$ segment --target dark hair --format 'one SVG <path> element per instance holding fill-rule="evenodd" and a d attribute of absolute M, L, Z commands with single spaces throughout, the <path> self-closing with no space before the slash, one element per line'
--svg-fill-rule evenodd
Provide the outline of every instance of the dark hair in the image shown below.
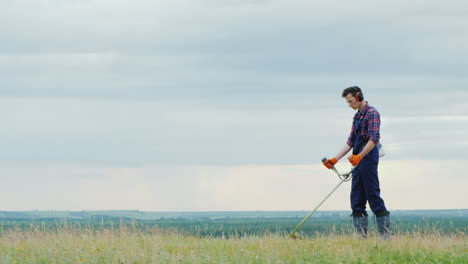
<path fill-rule="evenodd" d="M 360 92 L 362 93 L 361 89 L 357 86 L 353 86 L 346 88 L 343 90 L 342 97 L 346 97 L 348 94 L 352 94 L 353 97 L 355 97 L 356 93 Z"/>

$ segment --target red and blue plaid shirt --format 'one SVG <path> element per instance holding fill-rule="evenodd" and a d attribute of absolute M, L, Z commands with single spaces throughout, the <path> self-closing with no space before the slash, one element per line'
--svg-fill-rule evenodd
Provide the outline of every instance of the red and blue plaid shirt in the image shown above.
<path fill-rule="evenodd" d="M 366 101 L 366 104 L 361 111 L 359 111 L 355 114 L 353 119 L 353 123 L 350 135 L 348 138 L 347 145 L 353 147 L 355 136 L 354 131 L 355 129 L 354 124 L 354 120 L 362 118 L 361 125 L 361 137 L 366 141 L 371 140 L 377 145 L 380 139 L 380 114 L 375 108 L 371 106 Z"/>

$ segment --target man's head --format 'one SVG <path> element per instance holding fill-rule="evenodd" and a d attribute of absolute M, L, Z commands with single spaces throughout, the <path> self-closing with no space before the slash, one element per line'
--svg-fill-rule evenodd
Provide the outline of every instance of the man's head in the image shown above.
<path fill-rule="evenodd" d="M 349 106 L 355 110 L 360 109 L 363 103 L 364 98 L 363 94 L 361 90 L 358 86 L 353 86 L 347 88 L 343 90 L 342 97 L 345 98 L 345 99 Z"/>

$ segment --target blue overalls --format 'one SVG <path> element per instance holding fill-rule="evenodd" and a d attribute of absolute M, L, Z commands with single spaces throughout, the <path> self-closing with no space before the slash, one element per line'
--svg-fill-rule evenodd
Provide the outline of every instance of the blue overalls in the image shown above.
<path fill-rule="evenodd" d="M 378 175 L 378 167 L 379 157 L 378 148 L 374 147 L 362 160 L 354 170 L 353 173 L 351 195 L 351 206 L 354 216 L 367 216 L 366 207 L 366 202 L 368 201 L 371 209 L 377 216 L 389 214 L 388 213 L 383 200 L 380 196 L 380 191 Z M 355 134 L 353 146 L 353 154 L 355 155 L 359 154 L 367 143 L 361 136 L 362 125 L 364 114 L 361 118 L 357 118 L 354 122 Z"/>

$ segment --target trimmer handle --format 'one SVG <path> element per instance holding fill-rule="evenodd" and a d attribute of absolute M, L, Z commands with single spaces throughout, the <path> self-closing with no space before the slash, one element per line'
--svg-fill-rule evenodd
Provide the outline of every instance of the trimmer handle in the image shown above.
<path fill-rule="evenodd" d="M 335 168 L 333 165 L 331 169 L 337 173 L 339 175 L 340 175 L 336 168 Z M 328 160 L 325 156 L 322 160 L 322 163 L 326 162 Z"/>

